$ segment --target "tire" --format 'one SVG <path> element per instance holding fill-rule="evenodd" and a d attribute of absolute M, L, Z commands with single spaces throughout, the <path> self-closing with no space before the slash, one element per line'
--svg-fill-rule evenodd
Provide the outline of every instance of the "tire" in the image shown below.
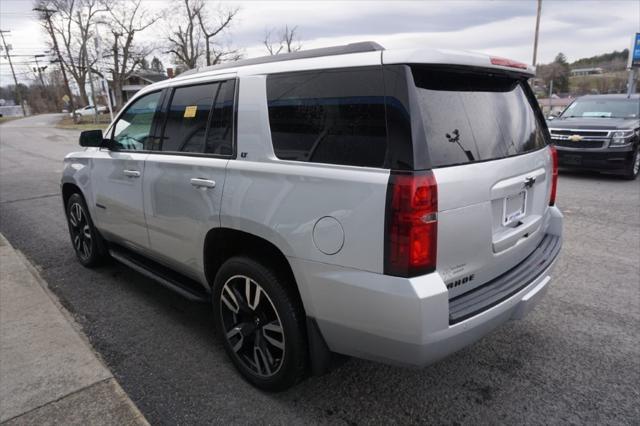
<path fill-rule="evenodd" d="M 296 283 L 291 283 L 281 277 L 272 269 L 248 257 L 233 257 L 226 261 L 218 271 L 213 285 L 212 298 L 214 313 L 214 323 L 216 334 L 221 337 L 225 350 L 236 368 L 246 381 L 260 389 L 273 392 L 282 391 L 296 384 L 306 376 L 308 363 L 308 355 L 304 312 L 291 288 Z"/>
<path fill-rule="evenodd" d="M 640 147 L 635 149 L 635 153 L 631 162 L 628 166 L 624 176 L 625 179 L 632 180 L 636 179 L 640 173 Z"/>
<path fill-rule="evenodd" d="M 89 212 L 84 199 L 80 194 L 74 193 L 69 197 L 66 207 L 66 216 L 72 245 L 79 261 L 82 265 L 89 268 L 97 266 L 102 263 L 108 257 L 106 247 L 104 241 L 92 222 Z"/>

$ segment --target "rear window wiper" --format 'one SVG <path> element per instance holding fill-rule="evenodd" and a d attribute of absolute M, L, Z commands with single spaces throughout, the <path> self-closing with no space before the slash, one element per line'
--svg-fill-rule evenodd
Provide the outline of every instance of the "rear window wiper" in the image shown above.
<path fill-rule="evenodd" d="M 454 143 L 456 143 L 465 154 L 470 162 L 476 161 L 471 151 L 465 149 L 459 142 L 460 138 L 459 130 L 458 129 L 454 129 L 452 133 L 453 134 L 446 133 L 446 135 L 445 135 L 449 142 Z"/>

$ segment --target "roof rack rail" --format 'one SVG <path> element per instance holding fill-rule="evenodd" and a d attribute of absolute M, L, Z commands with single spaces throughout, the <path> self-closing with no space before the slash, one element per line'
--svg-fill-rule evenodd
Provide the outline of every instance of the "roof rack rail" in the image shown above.
<path fill-rule="evenodd" d="M 228 62 L 220 64 L 192 69 L 182 73 L 178 76 L 185 76 L 207 71 L 218 70 L 237 67 L 267 63 L 310 58 L 339 55 L 345 54 L 378 51 L 384 50 L 384 47 L 377 43 L 372 41 L 363 41 L 344 45 L 306 50 L 283 54 L 246 59 L 232 62 Z"/>

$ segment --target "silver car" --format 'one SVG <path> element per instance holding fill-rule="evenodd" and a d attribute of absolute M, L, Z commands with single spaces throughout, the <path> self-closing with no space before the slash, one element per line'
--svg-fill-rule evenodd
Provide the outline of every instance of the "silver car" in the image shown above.
<path fill-rule="evenodd" d="M 424 366 L 465 347 L 509 319 L 524 317 L 549 288 L 551 270 L 561 247 L 562 215 L 556 205 L 557 161 L 544 120 L 526 80 L 534 75 L 532 68 L 507 59 L 434 49 L 385 50 L 372 41 L 347 45 L 229 63 L 189 72 L 144 88 L 126 105 L 106 132 L 83 132 L 79 142 L 85 149 L 66 156 L 61 186 L 72 243 L 81 264 L 90 267 L 110 257 L 118 260 L 188 298 L 212 303 L 217 337 L 244 378 L 261 389 L 276 391 L 292 386 L 310 373 L 326 372 L 335 353 L 406 366 Z"/>

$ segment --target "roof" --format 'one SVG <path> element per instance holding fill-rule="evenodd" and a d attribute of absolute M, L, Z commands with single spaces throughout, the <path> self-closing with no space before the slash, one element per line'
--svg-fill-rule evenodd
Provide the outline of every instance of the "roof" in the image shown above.
<path fill-rule="evenodd" d="M 375 42 L 368 41 L 345 45 L 249 59 L 196 69 L 185 72 L 172 79 L 148 86 L 140 93 L 189 82 L 194 83 L 203 82 L 218 76 L 247 76 L 320 69 L 371 66 L 383 64 L 435 64 L 468 66 L 503 70 L 530 77 L 536 74 L 532 66 L 473 52 L 426 48 L 386 50 Z M 497 65 L 501 63 L 510 63 L 518 67 Z"/>
<path fill-rule="evenodd" d="M 592 67 L 588 68 L 577 68 L 569 70 L 572 72 L 585 72 L 596 71 L 600 71 L 604 70 L 600 67 Z"/>
<path fill-rule="evenodd" d="M 276 62 L 281 62 L 300 59 L 319 57 L 324 57 L 354 53 L 358 53 L 385 50 L 382 46 L 375 42 L 369 41 L 354 43 L 345 45 L 323 48 L 304 50 L 283 54 L 267 56 L 242 60 L 193 69 L 182 73 L 181 76 L 186 76 L 195 74 L 200 72 L 221 70 L 231 68 L 236 68 L 244 66 Z"/>
<path fill-rule="evenodd" d="M 585 95 L 578 98 L 579 99 L 590 99 L 611 100 L 617 100 L 615 99 L 622 100 L 627 99 L 640 100 L 640 93 L 639 93 L 629 95 L 625 94 L 613 94 L 591 95 Z"/>
<path fill-rule="evenodd" d="M 537 100 L 539 105 L 545 107 L 552 106 L 550 107 L 562 106 L 566 106 L 568 105 L 576 99 L 572 98 L 554 98 L 552 97 L 550 101 L 549 98 L 538 98 Z"/>
<path fill-rule="evenodd" d="M 147 81 L 150 83 L 154 83 L 168 79 L 168 77 L 166 74 L 157 72 L 149 71 L 138 71 L 131 74 L 130 77 L 137 77 Z"/>

